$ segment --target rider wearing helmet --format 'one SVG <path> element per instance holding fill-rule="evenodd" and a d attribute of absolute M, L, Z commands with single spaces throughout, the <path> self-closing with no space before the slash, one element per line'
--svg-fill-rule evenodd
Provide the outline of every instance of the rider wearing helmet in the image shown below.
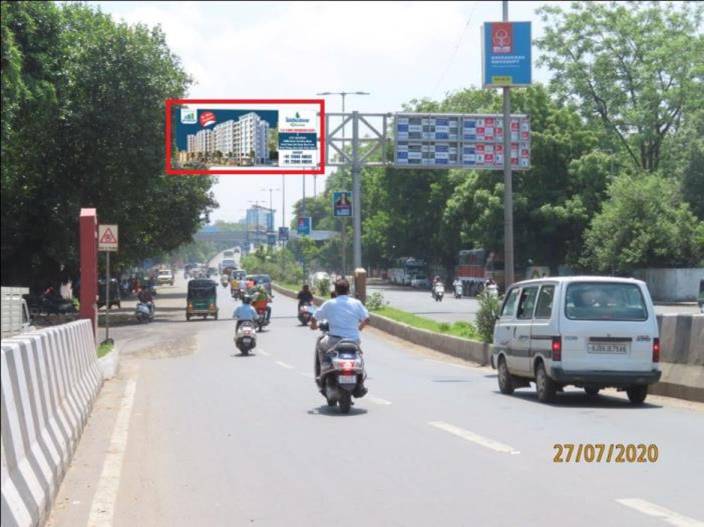
<path fill-rule="evenodd" d="M 242 304 L 235 309 L 233 316 L 237 321 L 236 329 L 238 329 L 242 322 L 247 321 L 252 321 L 256 320 L 257 316 L 256 310 L 252 307 L 251 302 L 251 297 L 248 295 L 244 295 L 242 299 Z"/>

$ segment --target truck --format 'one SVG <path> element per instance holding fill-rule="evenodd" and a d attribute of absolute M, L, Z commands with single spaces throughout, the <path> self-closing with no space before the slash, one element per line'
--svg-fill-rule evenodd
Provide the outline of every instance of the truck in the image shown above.
<path fill-rule="evenodd" d="M 478 247 L 478 249 L 462 250 L 458 252 L 458 263 L 455 267 L 455 278 L 459 278 L 463 284 L 463 294 L 469 296 L 474 296 L 482 291 L 485 283 L 490 278 L 494 280 L 498 286 L 500 290 L 504 290 L 505 283 L 504 276 L 504 267 L 503 258 L 496 252 L 492 252 Z"/>
<path fill-rule="evenodd" d="M 29 294 L 29 288 L 21 287 L 0 287 L 1 303 L 1 328 L 2 338 L 6 338 L 29 331 L 34 329 L 31 323 L 31 319 L 26 301 L 24 295 Z"/>

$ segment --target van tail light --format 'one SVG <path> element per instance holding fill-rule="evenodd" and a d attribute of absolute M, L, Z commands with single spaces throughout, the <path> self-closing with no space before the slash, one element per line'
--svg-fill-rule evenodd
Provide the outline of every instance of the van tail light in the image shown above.
<path fill-rule="evenodd" d="M 562 350 L 561 337 L 552 337 L 551 349 L 552 353 L 552 361 L 561 361 L 561 354 Z"/>
<path fill-rule="evenodd" d="M 660 361 L 660 345 L 659 338 L 655 338 L 653 339 L 652 350 L 652 362 L 657 363 Z"/>

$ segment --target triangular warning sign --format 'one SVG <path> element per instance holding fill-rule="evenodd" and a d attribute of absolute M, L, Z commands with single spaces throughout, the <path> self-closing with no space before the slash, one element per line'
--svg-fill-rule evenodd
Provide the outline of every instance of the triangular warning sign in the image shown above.
<path fill-rule="evenodd" d="M 110 228 L 106 228 L 103 234 L 103 235 L 99 241 L 100 244 L 117 244 L 118 242 L 114 235 L 113 234 Z"/>

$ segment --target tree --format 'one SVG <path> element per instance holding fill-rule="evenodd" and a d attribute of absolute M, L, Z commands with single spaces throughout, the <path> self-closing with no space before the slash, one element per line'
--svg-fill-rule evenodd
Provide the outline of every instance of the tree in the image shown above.
<path fill-rule="evenodd" d="M 704 262 L 704 222 L 696 218 L 681 197 L 676 182 L 659 174 L 643 173 L 623 173 L 609 186 L 608 193 L 609 198 L 598 215 L 594 217 L 585 237 L 586 254 L 583 260 L 584 265 L 600 272 L 626 274 L 637 268 L 652 267 L 701 266 Z"/>
<path fill-rule="evenodd" d="M 182 97 L 191 81 L 168 48 L 161 29 L 113 22 L 111 18 L 86 5 L 24 2 L 2 3 L 3 58 L 2 271 L 3 283 L 29 284 L 52 278 L 63 263 L 73 274 L 78 271 L 78 218 L 80 207 L 96 207 L 100 221 L 120 224 L 120 252 L 115 256 L 117 266 L 169 251 L 188 241 L 214 205 L 210 178 L 164 177 L 163 106 L 165 98 Z"/>
<path fill-rule="evenodd" d="M 669 3 L 652 2 L 647 4 L 639 2 L 600 4 L 592 2 L 572 2 L 570 11 L 558 6 L 546 6 L 539 10 L 546 24 L 545 35 L 536 41 L 543 54 L 541 61 L 554 73 L 551 85 L 563 99 L 577 101 L 586 117 L 597 118 L 626 154 L 635 169 L 650 171 L 658 170 L 663 144 L 668 136 L 677 132 L 682 123 L 683 114 L 691 107 L 702 107 L 704 74 L 704 37 L 700 29 L 704 5 L 699 2 L 684 2 L 678 8 Z"/>

